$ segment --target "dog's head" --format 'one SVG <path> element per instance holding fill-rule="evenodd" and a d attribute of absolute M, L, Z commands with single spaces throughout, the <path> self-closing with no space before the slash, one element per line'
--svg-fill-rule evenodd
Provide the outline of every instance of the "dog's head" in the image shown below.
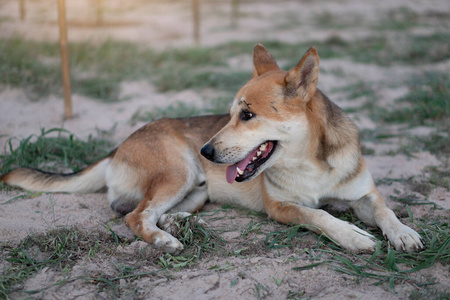
<path fill-rule="evenodd" d="M 274 164 L 284 154 L 286 147 L 298 146 L 306 139 L 308 132 L 308 123 L 305 113 L 308 102 L 316 91 L 318 75 L 319 58 L 315 48 L 310 48 L 295 68 L 288 72 L 280 70 L 276 62 L 268 50 L 261 45 L 256 45 L 253 52 L 253 60 L 254 64 L 253 77 L 237 94 L 231 107 L 230 112 L 231 120 L 202 147 L 201 154 L 212 162 L 222 164 L 232 164 L 227 168 L 226 175 L 227 181 L 231 184 L 234 180 L 241 182 L 253 179 L 264 170 Z"/>

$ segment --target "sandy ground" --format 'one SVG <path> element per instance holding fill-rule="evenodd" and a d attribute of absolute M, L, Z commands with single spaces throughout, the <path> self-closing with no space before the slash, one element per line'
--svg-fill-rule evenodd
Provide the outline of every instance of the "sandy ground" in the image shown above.
<path fill-rule="evenodd" d="M 291 268 L 309 264 L 304 250 L 317 242 L 311 235 L 299 243 L 298 248 L 279 251 L 268 249 L 263 244 L 265 234 L 278 227 L 270 222 L 260 234 L 251 237 L 256 253 L 244 256 L 205 259 L 193 267 L 172 273 L 170 277 L 145 277 L 131 283 L 138 292 L 132 297 L 159 299 L 249 299 L 254 298 L 283 299 L 289 297 L 323 299 L 406 299 L 411 292 L 421 289 L 411 284 L 398 285 L 394 291 L 389 291 L 385 285 L 376 286 L 369 280 L 356 283 L 352 276 L 338 273 L 325 265 L 299 273 Z M 276 40 L 292 42 L 311 40 L 322 40 L 334 35 L 350 40 L 372 35 L 368 28 L 355 26 L 342 30 L 316 27 L 312 16 L 326 12 L 333 12 L 341 18 L 358 15 L 368 24 L 376 24 L 387 10 L 406 6 L 417 13 L 433 11 L 450 12 L 448 1 L 365 1 L 351 0 L 346 1 L 283 1 L 275 6 L 272 2 L 246 2 L 240 6 L 241 17 L 237 26 L 231 26 L 230 3 L 204 3 L 202 10 L 202 45 L 216 45 L 233 40 Z M 130 125 L 129 120 L 137 109 L 161 106 L 180 100 L 192 103 L 200 103 L 204 96 L 214 92 L 190 90 L 160 94 L 146 81 L 122 83 L 121 94 L 130 96 L 128 101 L 106 104 L 78 95 L 73 96 L 75 118 L 63 122 L 63 103 L 61 98 L 53 96 L 31 103 L 22 90 L 6 87 L 0 91 L 0 146 L 4 145 L 9 137 L 26 137 L 40 132 L 40 128 L 65 127 L 82 139 L 117 126 L 111 138 L 118 143 L 143 124 Z M 95 23 L 95 13 L 88 1 L 68 0 L 69 37 L 71 41 L 89 40 L 95 42 L 109 37 L 141 43 L 159 49 L 192 45 L 191 12 L 189 2 L 159 3 L 151 1 L 108 1 L 104 15 L 105 25 L 99 27 L 87 26 Z M 103 230 L 102 225 L 115 217 L 108 205 L 104 194 L 44 194 L 17 199 L 0 207 L 0 240 L 14 245 L 31 233 L 37 233 L 65 226 L 76 226 L 83 230 Z M 337 76 L 329 72 L 321 72 L 319 86 L 341 107 L 355 106 L 355 101 L 346 101 L 344 94 L 332 90 L 363 80 L 371 82 L 381 87 L 379 94 L 380 104 L 387 103 L 409 92 L 407 87 L 391 88 L 388 83 L 424 70 L 450 70 L 449 63 L 423 65 L 419 67 L 382 67 L 341 60 L 321 60 L 321 70 L 341 70 L 345 76 Z M 27 16 L 25 21 L 18 20 L 17 1 L 0 1 L 0 36 L 5 37 L 17 33 L 27 38 L 39 40 L 57 40 L 56 14 L 55 1 L 26 1 Z M 386 152 L 400 148 L 402 140 L 395 139 L 365 144 L 376 152 L 365 158 L 376 182 L 384 178 L 402 179 L 413 176 L 426 179 L 429 175 L 424 169 L 430 166 L 442 167 L 444 163 L 430 152 L 422 152 L 410 158 L 402 154 L 391 156 Z M 253 218 L 237 209 L 218 213 L 224 218 L 204 217 L 212 228 L 228 228 L 222 235 L 230 247 L 238 247 L 245 239 L 240 236 L 242 229 Z M 105 292 L 98 292 L 95 286 L 80 280 L 58 287 L 53 287 L 30 297 L 51 299 L 111 297 Z M 448 210 L 434 211 L 428 206 L 411 207 L 415 217 L 440 215 L 450 218 L 450 193 L 442 187 L 430 191 L 427 199 Z M 432 268 L 419 272 L 418 277 L 436 277 L 436 290 L 450 292 L 449 266 L 438 264 Z M 49 269 L 45 269 L 24 283 L 23 290 L 39 289 L 61 279 L 64 275 Z M 404 196 L 413 193 L 405 183 L 395 182 L 377 186 L 390 207 L 401 213 L 401 204 L 389 200 L 393 192 Z M 83 258 L 72 268 L 72 277 L 99 269 L 110 272 L 109 260 Z M 361 129 L 375 129 L 379 125 L 363 114 L 351 115 Z M 424 127 L 414 131 L 402 126 L 387 127 L 390 132 L 407 132 L 412 135 L 427 135 L 435 129 Z M 117 254 L 134 259 L 138 248 L 147 246 L 135 242 Z M 251 69 L 250 55 L 230 62 L 231 67 Z M 111 226 L 114 231 L 126 237 L 133 238 L 132 232 L 119 222 Z M 0 204 L 24 193 L 16 191 L 7 192 L 1 191 Z M 424 33 L 433 32 L 433 27 L 413 29 Z M 205 209 L 211 211 L 220 211 L 220 207 L 210 204 Z M 22 298 L 26 295 L 17 291 L 11 298 Z M 299 21 L 297 26 L 291 26 L 294 18 Z M 305 50 L 299 48 L 299 58 Z M 143 269 L 152 270 L 151 265 Z M 426 197 L 416 193 L 419 198 Z"/>

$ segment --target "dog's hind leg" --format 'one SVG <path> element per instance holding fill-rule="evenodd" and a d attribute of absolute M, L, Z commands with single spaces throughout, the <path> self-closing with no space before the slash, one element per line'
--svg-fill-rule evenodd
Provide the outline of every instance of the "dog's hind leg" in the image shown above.
<path fill-rule="evenodd" d="M 143 199 L 135 209 L 125 217 L 125 223 L 137 236 L 141 236 L 147 242 L 151 244 L 156 248 L 160 249 L 168 253 L 175 253 L 183 250 L 183 245 L 173 236 L 157 227 L 157 223 L 161 216 L 182 201 L 195 185 L 195 175 L 186 170 L 181 169 L 177 171 L 177 176 L 173 176 L 173 172 L 167 172 L 156 177 L 152 182 L 148 184 L 148 188 L 143 197 Z"/>
<path fill-rule="evenodd" d="M 120 161 L 113 160 L 106 171 L 106 182 L 108 189 L 108 199 L 111 209 L 122 215 L 126 215 L 135 209 L 143 198 L 143 194 L 141 186 L 141 179 L 144 178 L 143 172 L 130 167 L 126 164 Z"/>
<path fill-rule="evenodd" d="M 204 205 L 208 198 L 208 193 L 207 189 L 206 180 L 202 178 L 199 182 L 186 196 L 183 201 L 178 204 L 169 211 L 172 212 L 186 212 L 193 213 L 199 211 Z"/>
<path fill-rule="evenodd" d="M 163 214 L 160 218 L 158 222 L 158 227 L 170 233 L 172 233 L 177 229 L 175 221 L 191 216 L 191 214 L 200 210 L 208 199 L 207 187 L 205 181 L 198 184 L 179 204 L 174 207 L 167 213 Z M 206 222 L 201 219 L 197 216 L 193 216 L 193 221 L 197 222 L 203 226 L 207 226 Z"/>
<path fill-rule="evenodd" d="M 384 235 L 394 246 L 397 251 L 401 250 L 409 252 L 417 251 L 423 248 L 420 235 L 416 231 L 401 223 L 398 219 L 393 211 L 387 207 L 384 200 L 373 185 L 371 192 L 357 201 L 353 202 L 350 202 L 350 206 L 354 209 L 356 215 L 363 221 L 370 225 L 377 225 L 382 231 Z"/>

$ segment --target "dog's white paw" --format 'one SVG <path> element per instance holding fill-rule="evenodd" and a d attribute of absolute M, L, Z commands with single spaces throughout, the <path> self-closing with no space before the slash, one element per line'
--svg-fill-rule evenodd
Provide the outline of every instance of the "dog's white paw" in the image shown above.
<path fill-rule="evenodd" d="M 182 251 L 184 247 L 183 246 L 180 241 L 168 233 L 163 231 L 160 231 L 154 235 L 153 242 L 153 246 L 157 249 L 159 249 L 166 253 L 175 254 L 176 254 Z"/>
<path fill-rule="evenodd" d="M 414 230 L 407 226 L 403 224 L 399 224 L 395 229 L 390 229 L 383 233 L 393 245 L 397 251 L 415 252 L 423 249 L 423 246 L 420 235 Z"/>
<path fill-rule="evenodd" d="M 334 232 L 334 234 L 329 236 L 334 240 L 339 243 L 341 247 L 354 252 L 374 252 L 376 247 L 377 241 L 375 237 L 369 233 L 361 229 L 354 225 L 347 222 L 341 221 L 343 223 L 338 226 Z"/>

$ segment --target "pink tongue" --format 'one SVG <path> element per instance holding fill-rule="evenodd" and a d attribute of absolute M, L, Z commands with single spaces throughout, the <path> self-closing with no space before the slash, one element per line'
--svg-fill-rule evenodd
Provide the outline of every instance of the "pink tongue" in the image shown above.
<path fill-rule="evenodd" d="M 227 167 L 226 174 L 226 179 L 228 183 L 233 183 L 237 175 L 237 168 L 238 166 L 240 170 L 245 170 L 250 160 L 256 153 L 258 149 L 255 149 L 255 150 L 248 155 L 248 156 L 241 161 L 233 165 Z"/>

